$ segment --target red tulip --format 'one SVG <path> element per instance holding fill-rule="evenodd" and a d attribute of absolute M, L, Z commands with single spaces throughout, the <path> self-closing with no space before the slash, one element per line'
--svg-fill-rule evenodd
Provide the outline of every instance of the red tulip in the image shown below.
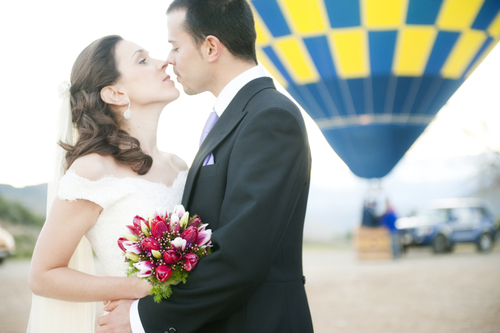
<path fill-rule="evenodd" d="M 172 276 L 172 270 L 169 266 L 163 265 L 159 265 L 161 266 L 156 267 L 156 276 L 158 280 L 162 282 L 165 281 Z"/>
<path fill-rule="evenodd" d="M 158 239 L 163 237 L 163 233 L 168 231 L 168 229 L 166 224 L 164 221 L 160 220 L 153 219 L 152 222 L 152 226 L 151 230 L 153 237 L 158 238 Z"/>
<path fill-rule="evenodd" d="M 198 227 L 198 232 L 200 232 L 206 230 L 206 227 L 209 225 L 207 224 L 203 224 Z"/>
<path fill-rule="evenodd" d="M 179 220 L 183 216 L 185 212 L 185 208 L 181 205 L 176 205 L 172 214 L 178 216 Z"/>
<path fill-rule="evenodd" d="M 200 217 L 196 216 L 192 219 L 191 226 L 197 227 L 201 225 L 202 221 Z"/>
<path fill-rule="evenodd" d="M 168 250 L 163 253 L 163 257 L 164 261 L 168 264 L 171 264 L 176 262 L 180 260 L 181 256 L 180 254 L 173 250 Z"/>
<path fill-rule="evenodd" d="M 137 241 L 138 239 L 139 232 L 135 228 L 134 226 L 125 226 L 122 232 L 123 236 L 129 240 L 132 241 Z"/>
<path fill-rule="evenodd" d="M 171 245 L 174 250 L 183 251 L 185 250 L 187 245 L 187 241 L 184 239 L 180 237 L 176 237 L 171 243 Z"/>
<path fill-rule="evenodd" d="M 179 232 L 180 230 L 180 221 L 177 215 L 172 214 L 170 218 L 169 226 L 169 230 L 172 232 Z"/>
<path fill-rule="evenodd" d="M 157 207 L 155 212 L 154 215 L 155 218 L 159 216 L 160 217 L 161 217 L 164 221 L 167 216 L 168 218 L 168 215 L 167 208 L 165 207 Z"/>
<path fill-rule="evenodd" d="M 137 242 L 133 241 L 128 241 L 123 242 L 123 246 L 126 250 L 126 253 L 131 253 L 140 254 L 143 252 L 141 248 Z"/>
<path fill-rule="evenodd" d="M 123 252 L 127 252 L 124 246 L 123 247 L 123 242 L 128 241 L 128 239 L 123 237 L 120 237 L 118 240 L 118 245 Z"/>
<path fill-rule="evenodd" d="M 183 266 L 186 271 L 190 271 L 193 269 L 194 269 L 198 262 L 199 258 L 197 255 L 191 252 L 189 252 L 183 257 L 184 264 Z"/>
<path fill-rule="evenodd" d="M 157 224 L 158 222 L 163 221 L 165 224 L 165 220 L 162 216 L 158 215 L 155 215 L 153 219 L 152 219 L 150 223 L 151 227 L 152 230 L 153 226 Z"/>
<path fill-rule="evenodd" d="M 146 221 L 146 220 L 141 217 L 137 215 L 136 215 L 133 220 L 133 224 L 135 228 L 139 231 L 141 231 L 141 221 L 147 222 Z"/>
<path fill-rule="evenodd" d="M 207 229 L 199 232 L 198 231 L 198 236 L 196 241 L 195 244 L 199 246 L 203 246 L 209 243 L 211 239 L 212 231 L 211 229 Z"/>
<path fill-rule="evenodd" d="M 127 225 L 126 227 L 125 225 L 126 232 L 127 230 L 130 234 L 135 235 L 139 235 L 141 231 L 139 230 L 141 229 L 137 229 L 133 224 L 133 226 Z"/>
<path fill-rule="evenodd" d="M 143 239 L 141 243 L 141 246 L 144 251 L 148 251 L 149 252 L 152 250 L 158 250 L 160 249 L 160 245 L 158 241 L 155 239 L 151 237 L 146 237 L 148 238 Z"/>
<path fill-rule="evenodd" d="M 191 244 L 195 242 L 198 236 L 198 231 L 196 227 L 192 226 L 189 226 L 181 235 L 181 237 L 187 241 L 187 243 L 191 243 Z"/>
<path fill-rule="evenodd" d="M 133 264 L 140 272 L 136 275 L 139 277 L 147 277 L 152 275 L 152 263 L 149 261 L 142 261 L 134 264 Z"/>

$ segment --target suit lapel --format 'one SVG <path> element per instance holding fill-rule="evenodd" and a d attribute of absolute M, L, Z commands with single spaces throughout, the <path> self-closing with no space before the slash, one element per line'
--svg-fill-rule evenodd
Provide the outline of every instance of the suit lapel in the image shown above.
<path fill-rule="evenodd" d="M 244 109 L 253 96 L 263 89 L 275 88 L 271 78 L 263 77 L 251 81 L 238 92 L 211 130 L 204 141 L 195 157 L 189 172 L 187 178 L 182 201 L 182 204 L 187 207 L 196 175 L 201 167 L 203 162 L 207 155 L 213 151 L 224 139 L 240 122 L 244 118 L 248 111 Z"/>

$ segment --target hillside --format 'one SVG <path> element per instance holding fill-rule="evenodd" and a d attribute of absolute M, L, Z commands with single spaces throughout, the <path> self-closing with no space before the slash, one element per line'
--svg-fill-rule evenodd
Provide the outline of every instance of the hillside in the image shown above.
<path fill-rule="evenodd" d="M 0 184 L 0 196 L 1 196 L 10 202 L 18 202 L 22 203 L 25 207 L 29 207 L 30 211 L 36 214 L 41 216 L 45 216 L 46 210 L 47 184 L 43 184 L 34 186 L 29 186 L 22 188 L 16 188 L 9 185 Z"/>
<path fill-rule="evenodd" d="M 0 225 L 14 236 L 16 243 L 16 257 L 31 257 L 36 241 L 44 222 L 44 217 L 34 213 L 18 202 L 9 201 L 0 196 Z"/>

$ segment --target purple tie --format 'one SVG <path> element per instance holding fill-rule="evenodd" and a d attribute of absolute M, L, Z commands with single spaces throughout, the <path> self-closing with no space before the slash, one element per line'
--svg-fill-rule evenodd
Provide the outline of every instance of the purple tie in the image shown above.
<path fill-rule="evenodd" d="M 201 135 L 200 140 L 200 147 L 203 142 L 212 128 L 219 118 L 217 114 L 214 109 L 210 114 L 206 122 Z M 210 153 L 205 159 L 203 165 L 203 166 L 208 165 L 214 164 L 214 157 L 212 153 Z"/>

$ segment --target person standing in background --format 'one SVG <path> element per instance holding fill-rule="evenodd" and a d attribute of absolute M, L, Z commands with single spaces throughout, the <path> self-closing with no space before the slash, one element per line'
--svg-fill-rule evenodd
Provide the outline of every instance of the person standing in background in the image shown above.
<path fill-rule="evenodd" d="M 387 199 L 386 204 L 386 210 L 385 214 L 381 217 L 381 224 L 389 230 L 391 239 L 392 246 L 393 258 L 396 259 L 400 256 L 400 235 L 399 231 L 396 226 L 397 217 L 389 201 Z"/>

